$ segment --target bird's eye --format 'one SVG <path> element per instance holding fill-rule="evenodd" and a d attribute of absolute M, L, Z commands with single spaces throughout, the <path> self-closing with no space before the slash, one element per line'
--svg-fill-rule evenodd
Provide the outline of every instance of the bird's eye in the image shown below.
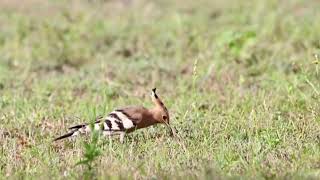
<path fill-rule="evenodd" d="M 167 116 L 164 115 L 162 116 L 163 120 L 167 120 Z"/>

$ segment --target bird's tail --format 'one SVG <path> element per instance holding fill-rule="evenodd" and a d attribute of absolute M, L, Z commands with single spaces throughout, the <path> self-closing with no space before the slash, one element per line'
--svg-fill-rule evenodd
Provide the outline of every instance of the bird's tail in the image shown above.
<path fill-rule="evenodd" d="M 98 116 L 96 119 L 96 120 L 93 125 L 93 127 L 89 124 L 87 123 L 73 126 L 68 128 L 70 131 L 70 132 L 54 139 L 53 141 L 56 141 L 70 137 L 77 136 L 77 135 L 90 133 L 93 130 L 91 129 L 97 130 L 101 130 L 101 126 L 99 124 L 102 122 L 103 116 Z"/>
<path fill-rule="evenodd" d="M 80 134 L 84 134 L 85 133 L 90 132 L 91 128 L 90 129 L 89 125 L 85 124 L 84 125 L 80 125 L 74 126 L 69 128 L 69 130 L 70 130 L 72 131 L 68 133 L 54 139 L 53 141 L 56 141 L 70 137 L 76 136 Z"/>
<path fill-rule="evenodd" d="M 73 132 L 70 132 L 59 137 L 54 139 L 54 141 L 56 141 L 67 138 L 73 136 L 75 136 L 73 135 L 77 132 L 75 131 L 71 131 Z"/>

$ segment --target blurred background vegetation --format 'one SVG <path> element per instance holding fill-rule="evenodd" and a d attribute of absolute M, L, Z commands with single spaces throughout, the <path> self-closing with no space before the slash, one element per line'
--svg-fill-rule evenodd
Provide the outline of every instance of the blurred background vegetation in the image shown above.
<path fill-rule="evenodd" d="M 117 107 L 133 104 L 151 105 L 148 95 L 151 88 L 157 87 L 171 113 L 173 126 L 177 129 L 180 139 L 169 138 L 163 126 L 150 128 L 130 135 L 124 145 L 107 142 L 99 146 L 103 152 L 94 163 L 94 176 L 99 179 L 106 177 L 121 178 L 180 178 L 187 177 L 191 179 L 220 177 L 301 178 L 320 178 L 320 154 L 320 59 L 320 2 L 316 0 L 267 0 L 263 1 L 209 0 L 159 0 L 155 1 L 137 0 L 98 0 L 76 1 L 30 0 L 26 1 L 10 0 L 0 0 L 0 146 L 0 176 L 35 177 L 83 178 L 85 169 L 81 166 L 73 167 L 83 155 L 82 141 L 51 144 L 52 138 L 62 133 L 68 126 L 88 120 L 94 114 L 104 114 Z"/>

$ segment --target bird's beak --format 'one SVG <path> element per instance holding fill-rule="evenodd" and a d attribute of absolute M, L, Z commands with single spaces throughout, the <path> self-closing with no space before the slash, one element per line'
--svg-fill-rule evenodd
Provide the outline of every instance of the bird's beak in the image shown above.
<path fill-rule="evenodd" d="M 173 129 L 170 125 L 169 123 L 165 123 L 165 124 L 169 130 L 170 136 L 174 136 L 175 134 L 175 133 Z"/>

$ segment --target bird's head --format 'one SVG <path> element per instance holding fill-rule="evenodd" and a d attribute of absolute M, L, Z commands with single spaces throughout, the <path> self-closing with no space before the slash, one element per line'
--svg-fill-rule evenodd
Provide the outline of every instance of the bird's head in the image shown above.
<path fill-rule="evenodd" d="M 155 105 L 153 109 L 154 117 L 159 123 L 163 123 L 169 126 L 170 120 L 169 112 L 168 111 L 166 107 L 163 103 L 159 97 L 156 93 L 156 88 L 153 88 L 151 94 L 152 101 L 153 101 Z"/>

